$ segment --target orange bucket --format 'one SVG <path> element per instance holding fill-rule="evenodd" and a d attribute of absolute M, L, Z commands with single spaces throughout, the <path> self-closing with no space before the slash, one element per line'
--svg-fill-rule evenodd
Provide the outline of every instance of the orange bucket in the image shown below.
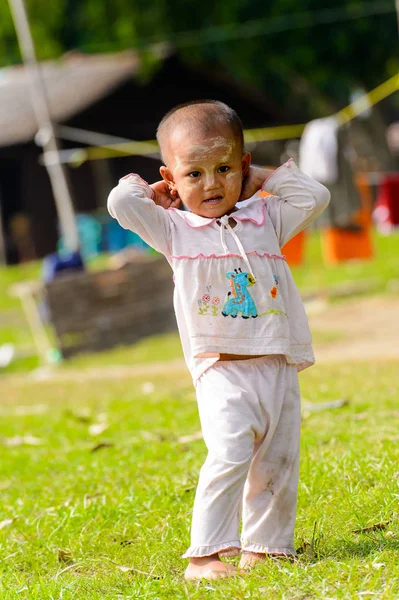
<path fill-rule="evenodd" d="M 302 264 L 304 260 L 305 249 L 306 231 L 302 231 L 295 236 L 286 244 L 282 248 L 282 254 L 286 257 L 288 264 L 292 266 L 296 266 Z"/>
<path fill-rule="evenodd" d="M 282 254 L 286 257 L 288 264 L 296 266 L 302 264 L 304 257 L 305 241 L 306 235 L 304 230 L 291 239 L 288 243 L 283 246 L 281 250 Z M 273 194 L 262 190 L 258 193 L 262 197 L 266 197 Z"/>
<path fill-rule="evenodd" d="M 357 226 L 360 230 L 354 231 L 337 228 L 326 228 L 322 233 L 322 247 L 324 259 L 327 264 L 337 264 L 337 263 L 355 259 L 364 260 L 372 258 L 374 253 L 373 250 L 371 230 L 372 220 L 371 214 L 372 210 L 372 193 L 369 185 L 366 176 L 362 174 L 358 174 L 355 179 L 356 184 L 361 197 L 361 207 L 353 219 L 353 224 Z"/>

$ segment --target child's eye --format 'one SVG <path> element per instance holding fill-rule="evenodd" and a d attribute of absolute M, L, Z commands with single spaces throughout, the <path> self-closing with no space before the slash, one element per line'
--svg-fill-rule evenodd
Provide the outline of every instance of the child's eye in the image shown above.
<path fill-rule="evenodd" d="M 226 165 L 219 167 L 218 170 L 219 173 L 225 173 L 229 171 L 230 169 L 230 167 Z"/>
<path fill-rule="evenodd" d="M 193 178 L 198 178 L 200 176 L 200 172 L 198 171 L 193 171 L 188 174 L 188 177 Z"/>

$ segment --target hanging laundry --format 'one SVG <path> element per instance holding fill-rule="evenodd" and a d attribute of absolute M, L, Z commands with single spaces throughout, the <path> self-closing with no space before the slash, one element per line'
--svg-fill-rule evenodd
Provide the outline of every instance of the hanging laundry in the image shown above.
<path fill-rule="evenodd" d="M 384 177 L 379 188 L 377 200 L 373 212 L 373 217 L 380 232 L 385 233 L 389 233 L 394 229 L 399 227 L 399 174 L 389 174 Z"/>
<path fill-rule="evenodd" d="M 360 230 L 355 218 L 361 206 L 361 200 L 354 179 L 350 159 L 353 150 L 349 134 L 349 126 L 338 126 L 338 121 L 334 116 L 323 119 L 318 119 L 309 123 L 306 127 L 300 143 L 300 168 L 307 174 L 326 185 L 331 194 L 331 202 L 325 211 L 316 221 L 316 225 L 340 228 L 355 232 Z"/>
<path fill-rule="evenodd" d="M 307 124 L 302 136 L 299 149 L 300 159 L 299 167 L 305 173 L 323 184 L 331 184 L 336 182 L 339 174 L 338 165 L 338 147 L 337 134 L 339 123 L 335 117 L 328 117 L 314 120 Z"/>

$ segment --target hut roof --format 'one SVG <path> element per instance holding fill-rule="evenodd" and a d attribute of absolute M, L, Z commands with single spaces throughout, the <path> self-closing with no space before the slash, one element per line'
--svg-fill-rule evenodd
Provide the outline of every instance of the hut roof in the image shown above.
<path fill-rule="evenodd" d="M 138 73 L 140 65 L 139 57 L 133 52 L 127 51 L 116 54 L 108 54 L 86 55 L 74 52 L 66 54 L 59 60 L 42 62 L 40 66 L 49 104 L 51 116 L 55 122 L 62 122 L 69 119 L 109 93 L 113 89 Z M 0 147 L 30 141 L 36 134 L 38 128 L 32 105 L 27 69 L 21 65 L 0 69 Z"/>

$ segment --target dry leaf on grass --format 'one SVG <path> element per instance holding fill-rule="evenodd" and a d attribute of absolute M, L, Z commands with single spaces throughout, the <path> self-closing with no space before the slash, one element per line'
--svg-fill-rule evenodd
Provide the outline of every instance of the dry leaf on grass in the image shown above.
<path fill-rule="evenodd" d="M 114 444 L 110 442 L 101 442 L 91 448 L 90 452 L 96 452 L 101 449 L 109 448 L 114 446 Z"/>
<path fill-rule="evenodd" d="M 390 522 L 388 519 L 388 521 L 380 522 L 376 523 L 372 525 L 361 528 L 360 528 L 353 530 L 353 533 L 357 534 L 362 533 L 366 533 L 371 531 L 384 530 Z"/>
<path fill-rule="evenodd" d="M 89 494 L 85 495 L 84 500 L 84 507 L 85 509 L 98 499 L 101 499 L 103 505 L 105 505 L 105 501 L 106 497 L 105 494 L 101 493 L 96 493 L 92 494 Z"/>
<path fill-rule="evenodd" d="M 139 437 L 137 438 L 138 442 L 140 440 L 153 441 L 157 442 L 162 441 L 160 434 L 151 432 L 149 431 L 141 430 L 137 433 L 139 433 Z"/>
<path fill-rule="evenodd" d="M 338 399 L 336 400 L 319 403 L 305 403 L 303 407 L 303 412 L 317 412 L 330 409 L 335 409 L 344 407 L 350 404 L 348 399 Z"/>
<path fill-rule="evenodd" d="M 201 431 L 199 431 L 195 433 L 190 435 L 182 436 L 178 438 L 178 442 L 183 444 L 188 443 L 195 441 L 197 441 L 203 439 L 203 435 Z"/>
<path fill-rule="evenodd" d="M 135 568 L 122 565 L 120 565 L 112 560 L 108 558 L 109 561 L 114 565 L 121 571 L 125 573 L 130 573 L 134 574 L 143 575 L 147 577 L 151 577 L 153 579 L 158 580 L 162 579 L 162 576 L 154 575 L 154 574 L 150 572 L 146 572 Z"/>
<path fill-rule="evenodd" d="M 82 408 L 74 411 L 69 410 L 66 412 L 67 416 L 68 416 L 82 423 L 89 423 L 92 419 L 92 413 L 90 409 L 86 408 Z"/>
<path fill-rule="evenodd" d="M 42 444 L 42 440 L 36 437 L 30 435 L 22 436 L 17 435 L 9 438 L 1 438 L 1 442 L 4 446 L 11 447 L 15 447 L 25 445 L 30 445 L 37 446 Z"/>
<path fill-rule="evenodd" d="M 12 518 L 6 519 L 0 522 L 0 530 L 4 528 L 13 524 L 18 517 L 17 515 L 16 517 Z"/>
<path fill-rule="evenodd" d="M 58 549 L 57 554 L 58 562 L 63 563 L 70 565 L 74 564 L 74 560 L 72 554 L 70 550 L 66 550 Z"/>
<path fill-rule="evenodd" d="M 88 429 L 89 434 L 92 436 L 97 436 L 101 434 L 109 428 L 109 425 L 106 423 L 95 423 L 91 425 L 90 425 Z"/>

